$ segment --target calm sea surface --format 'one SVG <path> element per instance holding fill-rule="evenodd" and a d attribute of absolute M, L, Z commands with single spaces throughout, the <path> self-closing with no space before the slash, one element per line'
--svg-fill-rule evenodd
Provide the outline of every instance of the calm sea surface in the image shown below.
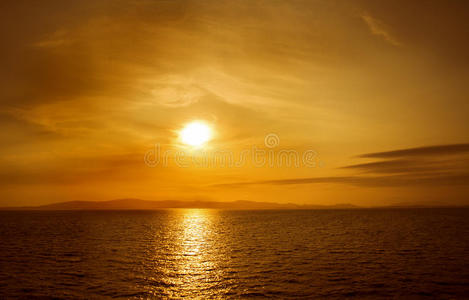
<path fill-rule="evenodd" d="M 390 210 L 278 211 L 238 211 L 194 210 L 85 212 L 0 212 L 0 298 L 26 298 L 49 297 L 77 299 L 112 298 L 240 298 L 247 297 L 302 298 L 346 297 L 367 298 L 469 298 L 469 209 L 397 209 Z"/>

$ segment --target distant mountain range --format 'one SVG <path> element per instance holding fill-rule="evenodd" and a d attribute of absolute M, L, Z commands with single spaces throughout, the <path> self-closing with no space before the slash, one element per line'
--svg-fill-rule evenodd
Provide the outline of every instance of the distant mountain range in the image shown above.
<path fill-rule="evenodd" d="M 0 210 L 151 210 L 175 208 L 201 208 L 218 209 L 241 210 L 258 210 L 281 209 L 351 209 L 360 207 L 351 204 L 321 205 L 311 205 L 285 204 L 266 202 L 258 202 L 241 200 L 230 202 L 204 201 L 184 201 L 174 200 L 152 201 L 137 199 L 118 199 L 107 201 L 70 201 L 38 206 L 16 207 L 6 207 L 0 208 Z"/>
<path fill-rule="evenodd" d="M 238 210 L 284 210 L 319 209 L 362 209 L 366 208 L 370 209 L 429 208 L 433 207 L 437 208 L 450 207 L 469 207 L 468 205 L 451 206 L 440 203 L 398 203 L 391 205 L 375 207 L 363 207 L 350 204 L 320 205 L 304 205 L 289 203 L 284 204 L 269 202 L 260 202 L 241 200 L 229 202 L 208 201 L 200 200 L 172 200 L 154 201 L 138 199 L 117 199 L 108 201 L 74 201 L 62 202 L 38 206 L 10 207 L 0 207 L 0 210 L 96 210 L 151 210 L 181 208 L 217 209 Z"/>

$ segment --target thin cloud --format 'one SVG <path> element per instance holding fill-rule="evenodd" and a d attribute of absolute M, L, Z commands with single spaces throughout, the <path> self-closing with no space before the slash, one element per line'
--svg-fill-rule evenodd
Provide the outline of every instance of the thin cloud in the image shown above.
<path fill-rule="evenodd" d="M 68 39 L 67 35 L 67 31 L 63 29 L 60 29 L 47 36 L 43 39 L 33 44 L 34 47 L 43 48 L 53 48 L 61 46 L 71 42 L 72 41 Z"/>
<path fill-rule="evenodd" d="M 215 185 L 215 187 L 237 187 L 261 185 L 271 185 L 275 186 L 286 185 L 321 184 L 326 184 L 331 183 L 370 187 L 420 186 L 465 185 L 469 185 L 469 159 L 467 155 L 469 151 L 469 144 L 457 144 L 453 145 L 443 145 L 396 150 L 392 151 L 375 153 L 370 153 L 358 156 L 362 158 L 380 158 L 384 160 L 345 166 L 340 169 L 354 171 L 355 174 L 345 176 L 297 178 L 230 183 Z M 453 156 L 444 156 L 449 154 L 460 154 Z"/>
<path fill-rule="evenodd" d="M 402 44 L 391 34 L 390 30 L 386 24 L 385 24 L 381 21 L 367 14 L 365 14 L 361 16 L 363 20 L 367 25 L 372 34 L 382 37 L 384 40 L 391 44 L 395 46 L 401 46 Z"/>
<path fill-rule="evenodd" d="M 353 177 L 313 177 L 309 178 L 295 178 L 287 179 L 269 180 L 255 181 L 235 182 L 231 183 L 219 184 L 212 185 L 212 187 L 239 187 L 255 185 L 283 185 L 304 184 L 327 183 L 341 183 L 353 179 Z"/>
<path fill-rule="evenodd" d="M 364 158 L 386 158 L 409 157 L 423 156 L 446 155 L 451 155 L 456 154 L 469 153 L 469 143 L 465 143 L 463 144 L 437 145 L 421 147 L 402 149 L 390 151 L 370 153 L 363 154 L 357 157 Z"/>
<path fill-rule="evenodd" d="M 343 167 L 341 169 L 347 169 L 358 170 L 366 172 L 381 173 L 394 173 L 417 172 L 428 171 L 433 169 L 433 164 L 426 162 L 399 159 L 397 160 L 381 161 L 366 163 L 351 165 Z"/>
<path fill-rule="evenodd" d="M 427 174 L 422 174 L 418 176 L 408 175 L 376 176 L 353 176 L 331 177 L 290 178 L 286 179 L 260 181 L 242 182 L 231 183 L 212 185 L 212 187 L 218 187 L 225 188 L 229 187 L 234 188 L 250 186 L 257 186 L 268 185 L 272 186 L 291 185 L 318 184 L 324 183 L 347 184 L 356 186 L 371 187 L 388 187 L 411 186 L 424 186 L 447 185 L 467 185 L 469 182 L 469 172 L 464 173 L 450 174 L 435 174 L 431 173 Z"/>

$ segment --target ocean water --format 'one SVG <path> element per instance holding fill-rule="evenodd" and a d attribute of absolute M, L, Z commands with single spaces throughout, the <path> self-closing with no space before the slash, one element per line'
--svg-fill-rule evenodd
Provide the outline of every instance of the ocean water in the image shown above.
<path fill-rule="evenodd" d="M 47 298 L 52 297 L 68 299 L 132 298 L 136 299 L 157 298 L 242 298 L 246 297 L 291 298 L 342 298 L 346 297 L 367 298 L 469 298 L 469 209 L 329 210 L 293 211 L 227 211 L 195 210 L 138 211 L 0 212 L 0 298 Z"/>

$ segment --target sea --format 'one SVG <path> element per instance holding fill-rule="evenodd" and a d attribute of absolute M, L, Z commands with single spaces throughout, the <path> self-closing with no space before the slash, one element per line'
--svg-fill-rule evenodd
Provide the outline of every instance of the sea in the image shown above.
<path fill-rule="evenodd" d="M 469 299 L 469 209 L 453 208 L 422 208 L 412 209 L 289 210 L 237 211 L 205 209 L 183 209 L 150 211 L 0 211 L 0 299 L 231 299 L 254 298 L 301 299 L 341 299 L 345 298 L 372 299 L 402 298 L 407 299 Z"/>

